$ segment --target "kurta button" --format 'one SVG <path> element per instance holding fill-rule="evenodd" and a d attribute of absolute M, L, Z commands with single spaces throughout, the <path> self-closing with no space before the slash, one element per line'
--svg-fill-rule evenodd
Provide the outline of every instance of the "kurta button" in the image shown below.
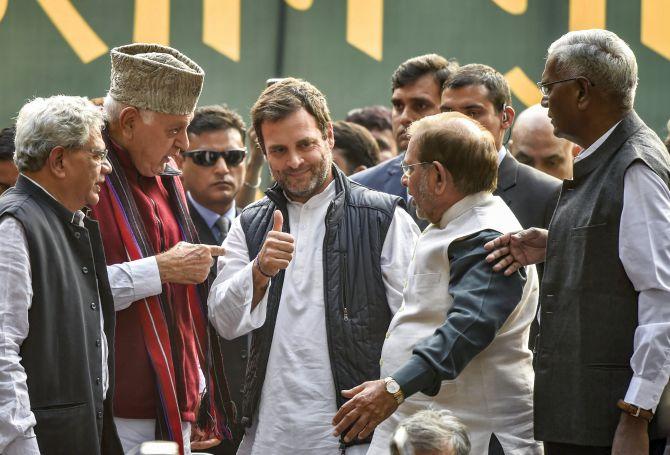
<path fill-rule="evenodd" d="M 100 385 L 101 381 L 101 379 L 99 378 L 97 378 L 95 379 L 96 385 Z"/>
<path fill-rule="evenodd" d="M 247 351 L 244 349 L 243 348 L 240 352 L 240 355 L 242 359 L 246 359 L 247 357 Z"/>
<path fill-rule="evenodd" d="M 75 232 L 74 235 L 76 239 L 79 239 L 81 235 L 79 232 Z"/>
<path fill-rule="evenodd" d="M 85 274 L 89 273 L 88 272 L 88 268 L 84 266 L 84 267 L 81 268 L 82 272 Z"/>
<path fill-rule="evenodd" d="M 103 413 L 102 411 L 98 411 L 97 413 L 97 417 L 98 419 L 102 419 L 103 417 Z"/>
<path fill-rule="evenodd" d="M 95 343 L 96 347 L 100 347 L 101 345 L 101 341 L 100 339 L 96 339 Z"/>
<path fill-rule="evenodd" d="M 95 302 L 93 302 L 90 304 L 90 308 L 93 310 L 96 310 L 97 308 L 97 306 Z"/>

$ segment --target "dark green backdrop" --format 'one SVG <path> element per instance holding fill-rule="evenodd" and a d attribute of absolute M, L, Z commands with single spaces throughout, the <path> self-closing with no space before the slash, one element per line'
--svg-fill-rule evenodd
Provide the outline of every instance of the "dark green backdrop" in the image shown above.
<path fill-rule="evenodd" d="M 350 108 L 370 104 L 389 104 L 389 74 L 406 58 L 428 52 L 436 52 L 464 63 L 477 62 L 488 64 L 505 73 L 517 65 L 533 80 L 539 79 L 546 49 L 552 41 L 568 30 L 569 0 L 529 0 L 526 11 L 519 15 L 510 14 L 491 0 L 385 0 L 383 18 L 383 57 L 380 62 L 346 42 L 347 0 L 315 0 L 307 10 L 301 11 L 279 0 L 241 0 L 241 41 L 239 62 L 229 59 L 202 42 L 202 0 L 171 0 L 170 5 L 170 44 L 196 60 L 207 72 L 201 103 L 226 102 L 247 117 L 249 109 L 268 77 L 292 75 L 310 80 L 327 95 L 334 118 L 341 118 Z M 29 98 L 60 93 L 85 95 L 90 97 L 103 96 L 108 86 L 109 58 L 106 54 L 84 64 L 56 28 L 37 0 L 0 0 L 0 127 L 9 124 L 22 104 Z M 636 106 L 640 114 L 656 131 L 665 136 L 665 124 L 670 114 L 670 61 L 641 43 L 641 0 L 608 0 L 606 12 L 607 28 L 616 32 L 631 45 L 638 59 L 640 78 Z M 71 4 L 109 48 L 132 41 L 135 2 L 131 0 L 71 0 Z M 282 8 L 285 13 L 284 42 L 277 39 Z M 660 0 L 666 3 L 663 23 L 670 24 L 670 0 Z M 517 111 L 525 107 L 519 99 L 514 99 Z M 62 3 L 66 0 L 40 0 L 44 3 Z M 279 66 L 283 74 L 274 74 Z"/>

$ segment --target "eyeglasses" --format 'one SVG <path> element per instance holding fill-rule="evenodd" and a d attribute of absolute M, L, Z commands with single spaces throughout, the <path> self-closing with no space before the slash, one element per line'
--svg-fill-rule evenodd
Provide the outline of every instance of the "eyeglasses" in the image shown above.
<path fill-rule="evenodd" d="M 108 150 L 104 149 L 98 149 L 100 150 L 92 149 L 80 149 L 93 155 L 96 161 L 101 162 L 105 161 L 108 155 Z"/>
<path fill-rule="evenodd" d="M 432 162 L 423 162 L 412 164 L 408 164 L 403 160 L 400 165 L 404 176 L 408 178 L 409 178 L 412 173 L 415 166 L 423 165 L 432 164 Z"/>
<path fill-rule="evenodd" d="M 591 86 L 596 86 L 589 79 L 583 76 L 576 76 L 578 77 L 569 78 L 561 80 L 548 82 L 537 82 L 536 84 L 540 90 L 543 96 L 548 96 L 550 92 L 549 87 L 555 84 L 581 79 L 585 79 Z"/>
<path fill-rule="evenodd" d="M 247 153 L 246 149 L 229 149 L 231 150 L 221 151 L 201 150 L 182 152 L 183 156 L 187 157 L 191 157 L 194 163 L 200 166 L 210 167 L 215 165 L 219 158 L 223 158 L 228 167 L 232 167 L 240 165 L 245 158 Z"/>

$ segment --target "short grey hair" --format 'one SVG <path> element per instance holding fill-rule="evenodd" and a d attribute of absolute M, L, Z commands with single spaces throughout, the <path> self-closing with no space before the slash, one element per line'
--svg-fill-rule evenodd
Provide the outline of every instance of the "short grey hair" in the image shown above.
<path fill-rule="evenodd" d="M 549 46 L 547 60 L 554 60 L 556 70 L 561 72 L 564 77 L 573 77 L 582 76 L 587 78 L 597 87 L 603 91 L 624 110 L 629 110 L 633 108 L 636 89 L 638 81 L 638 70 L 635 56 L 628 44 L 611 31 L 596 29 L 568 32 Z"/>
<path fill-rule="evenodd" d="M 442 453 L 448 450 L 455 455 L 470 455 L 471 445 L 466 426 L 447 410 L 433 410 L 429 409 L 420 411 L 400 422 L 395 432 L 406 432 L 407 440 L 416 453 Z"/>
<path fill-rule="evenodd" d="M 103 113 L 105 121 L 110 124 L 118 122 L 121 112 L 126 108 L 131 106 L 115 99 L 108 93 L 105 97 L 103 103 Z M 151 123 L 155 112 L 149 110 L 136 107 L 145 123 Z"/>
<path fill-rule="evenodd" d="M 89 140 L 93 131 L 100 131 L 104 125 L 102 111 L 85 97 L 57 95 L 47 98 L 35 98 L 23 106 L 19 112 L 16 122 L 15 149 L 14 160 L 19 170 L 33 172 L 40 170 L 44 165 L 51 151 L 58 146 L 71 149 L 84 147 Z"/>

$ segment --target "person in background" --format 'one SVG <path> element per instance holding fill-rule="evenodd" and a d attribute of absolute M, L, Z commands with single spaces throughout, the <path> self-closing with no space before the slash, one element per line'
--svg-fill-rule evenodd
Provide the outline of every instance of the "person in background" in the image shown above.
<path fill-rule="evenodd" d="M 417 412 L 399 423 L 393 435 L 391 442 L 391 455 L 469 455 L 471 446 L 466 426 L 456 417 L 446 410 L 434 410 L 430 409 Z"/>
<path fill-rule="evenodd" d="M 520 113 L 517 117 L 512 131 L 510 149 L 513 156 L 520 162 L 561 180 L 572 178 L 572 167 L 574 156 L 581 150 L 578 146 L 567 140 L 554 136 L 551 120 L 548 116 L 548 110 L 539 104 L 530 107 Z"/>
<path fill-rule="evenodd" d="M 182 180 L 186 191 L 189 211 L 201 242 L 212 245 L 221 245 L 228 233 L 231 224 L 239 213 L 235 199 L 242 187 L 245 178 L 246 152 L 244 141 L 246 134 L 246 127 L 241 115 L 224 105 L 211 105 L 197 108 L 187 130 L 189 138 L 189 149 L 177 155 L 176 160 L 182 172 Z M 240 410 L 248 350 L 248 336 L 244 336 L 231 340 L 219 339 L 225 364 L 227 378 L 231 399 Z M 234 455 L 244 433 L 238 422 L 230 422 L 234 440 L 225 440 L 218 446 L 209 450 L 211 454 Z M 192 448 L 202 450 L 201 441 L 192 441 Z M 212 279 L 216 277 L 216 267 L 212 266 Z"/>
<path fill-rule="evenodd" d="M 573 164 L 573 180 L 564 180 L 561 196 L 548 230 L 533 228 L 505 235 L 487 244 L 494 270 L 511 274 L 524 265 L 546 261 L 540 296 L 541 328 L 535 356 L 534 438 L 544 442 L 547 455 L 582 454 L 641 455 L 664 453 L 667 432 L 658 433 L 653 416 L 670 375 L 670 208 L 670 156 L 660 139 L 635 113 L 634 102 L 638 79 L 636 57 L 628 45 L 613 32 L 595 29 L 567 33 L 550 45 L 541 81 L 542 105 L 548 107 L 556 136 L 570 140 L 583 148 Z"/>
<path fill-rule="evenodd" d="M 409 139 L 407 131 L 411 123 L 426 116 L 439 113 L 440 105 L 440 95 L 443 83 L 457 70 L 458 64 L 454 61 L 449 61 L 438 54 L 426 54 L 409 59 L 401 64 L 394 72 L 391 79 L 392 124 L 395 141 L 399 152 L 398 156 L 359 173 L 352 175 L 352 180 L 373 189 L 403 198 L 408 203 L 410 202 L 408 197 L 407 190 L 401 183 L 402 172 L 400 167 Z M 408 209 L 418 226 L 422 229 L 426 227 L 426 222 L 416 216 L 414 205 L 409 204 Z"/>
<path fill-rule="evenodd" d="M 236 206 L 241 210 L 258 199 L 262 196 L 262 191 L 259 190 L 261 185 L 263 170 L 266 168 L 265 163 L 265 156 L 260 147 L 257 141 L 255 133 L 252 127 L 247 130 L 248 142 L 248 157 L 245 166 L 246 169 L 245 176 L 242 186 L 236 196 Z"/>
<path fill-rule="evenodd" d="M 375 105 L 350 110 L 347 114 L 345 121 L 354 123 L 362 126 L 368 130 L 373 136 L 377 142 L 380 152 L 379 163 L 394 158 L 398 153 L 397 145 L 393 134 L 391 110 L 387 106 Z"/>
<path fill-rule="evenodd" d="M 266 192 L 266 197 L 246 208 L 234 222 L 224 244 L 226 252 L 219 262 L 219 273 L 208 296 L 209 316 L 221 336 L 230 340 L 251 332 L 252 340 L 242 410 L 242 422 L 247 428 L 238 454 L 283 455 L 340 454 L 344 447 L 332 433 L 330 421 L 338 406 L 346 400 L 338 392 L 365 380 L 379 377 L 379 356 L 388 325 L 402 298 L 402 287 L 418 229 L 401 205 L 403 200 L 351 182 L 332 162 L 333 132 L 325 96 L 309 82 L 287 77 L 266 88 L 252 108 L 253 125 L 276 184 Z M 345 450 L 348 455 L 365 454 L 369 440 L 353 441 Z"/>
<path fill-rule="evenodd" d="M 342 121 L 333 122 L 333 129 L 335 144 L 333 150 L 333 161 L 347 176 L 374 166 L 379 162 L 379 148 L 374 138 L 370 132 L 363 127 L 354 123 Z"/>
<path fill-rule="evenodd" d="M 460 67 L 445 83 L 443 88 L 440 108 L 442 112 L 459 112 L 478 121 L 493 135 L 498 153 L 498 175 L 495 195 L 499 195 L 510 208 L 523 227 L 547 227 L 557 202 L 561 182 L 557 179 L 518 162 L 507 150 L 503 143 L 505 134 L 514 121 L 515 111 L 511 105 L 512 101 L 509 85 L 502 74 L 490 66 L 479 64 L 469 64 Z"/>
<path fill-rule="evenodd" d="M 83 213 L 98 203 L 100 190 L 111 169 L 101 131 L 104 123 L 101 111 L 83 97 L 55 96 L 50 98 L 35 98 L 22 107 L 17 117 L 15 162 L 21 172 L 16 185 L 0 197 L 0 319 L 2 323 L 0 336 L 0 452 L 6 455 L 72 454 L 81 455 L 119 455 L 123 453 L 113 418 L 115 313 L 98 224 Z"/>
<path fill-rule="evenodd" d="M 0 195 L 15 184 L 19 174 L 17 167 L 13 160 L 14 156 L 14 146 L 15 126 L 5 128 L 0 131 Z"/>

